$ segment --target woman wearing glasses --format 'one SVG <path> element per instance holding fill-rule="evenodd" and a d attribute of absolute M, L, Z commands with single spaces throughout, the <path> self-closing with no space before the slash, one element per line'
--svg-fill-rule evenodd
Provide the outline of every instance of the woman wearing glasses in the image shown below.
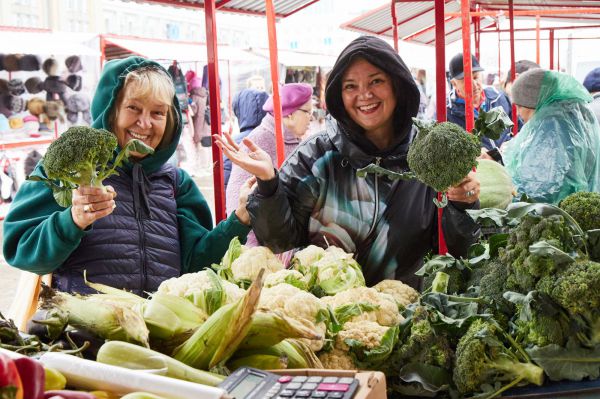
<path fill-rule="evenodd" d="M 309 129 L 312 113 L 312 87 L 304 83 L 291 83 L 280 86 L 280 94 L 283 120 L 284 152 L 286 157 L 296 148 Z M 275 168 L 277 159 L 276 153 L 275 120 L 273 114 L 273 99 L 271 95 L 261 108 L 267 112 L 260 124 L 247 137 L 268 153 Z M 226 208 L 228 215 L 237 208 L 240 189 L 252 175 L 240 167 L 234 164 L 232 168 L 231 174 L 226 191 Z M 251 245 L 256 242 L 251 235 L 247 245 Z"/>

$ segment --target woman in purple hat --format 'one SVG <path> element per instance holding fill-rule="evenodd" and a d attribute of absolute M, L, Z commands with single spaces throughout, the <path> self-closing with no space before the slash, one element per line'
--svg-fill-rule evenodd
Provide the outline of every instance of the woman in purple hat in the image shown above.
<path fill-rule="evenodd" d="M 283 121 L 284 153 L 286 157 L 296 148 L 308 130 L 310 124 L 312 112 L 312 87 L 304 83 L 291 83 L 280 86 L 280 93 Z M 277 158 L 276 153 L 275 120 L 273 114 L 273 98 L 271 95 L 262 107 L 266 114 L 260 124 L 247 137 L 258 146 L 268 153 L 275 167 Z M 253 175 L 234 163 L 226 191 L 226 209 L 228 214 L 234 211 L 237 207 L 240 188 Z M 246 245 L 251 245 L 255 242 L 253 235 Z"/>

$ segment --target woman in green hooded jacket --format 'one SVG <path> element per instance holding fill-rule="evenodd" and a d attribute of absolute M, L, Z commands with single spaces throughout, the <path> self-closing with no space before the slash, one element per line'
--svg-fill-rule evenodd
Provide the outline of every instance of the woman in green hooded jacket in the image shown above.
<path fill-rule="evenodd" d="M 83 282 L 83 272 L 87 273 L 88 280 L 130 290 L 139 293 L 155 291 L 161 282 L 184 273 L 197 271 L 220 261 L 233 237 L 238 236 L 243 241 L 250 229 L 245 204 L 249 187 L 243 187 L 238 209 L 213 229 L 212 215 L 207 203 L 189 174 L 167 162 L 176 150 L 183 128 L 181 114 L 173 83 L 167 72 L 158 63 L 139 57 L 109 61 L 103 69 L 92 104 L 93 127 L 109 130 L 116 135 L 120 150 L 130 139 L 139 139 L 156 150 L 150 155 L 133 154 L 116 176 L 110 176 L 104 183 L 108 189 L 81 187 L 73 192 L 72 205 L 64 209 L 55 202 L 51 190 L 41 182 L 26 181 L 19 190 L 4 223 L 4 257 L 12 266 L 38 274 L 53 273 L 53 286 L 65 292 L 92 292 Z M 46 177 L 42 161 L 37 166 L 32 175 Z"/>

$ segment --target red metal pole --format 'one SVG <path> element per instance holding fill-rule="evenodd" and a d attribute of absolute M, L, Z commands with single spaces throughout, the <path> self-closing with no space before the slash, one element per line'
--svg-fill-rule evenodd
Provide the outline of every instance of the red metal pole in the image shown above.
<path fill-rule="evenodd" d="M 513 0 L 509 0 L 508 4 L 509 8 L 510 39 L 510 43 L 511 67 L 511 81 L 514 84 L 516 74 L 515 67 L 515 55 L 514 20 L 514 9 Z M 512 107 L 513 133 L 516 136 L 518 132 L 518 115 L 516 106 L 513 102 Z"/>
<path fill-rule="evenodd" d="M 470 0 L 461 0 L 462 28 L 463 54 L 463 67 L 464 75 L 465 97 L 465 122 L 466 130 L 470 132 L 474 126 L 474 116 L 473 93 L 473 89 L 471 53 L 470 38 L 470 25 L 471 21 L 470 10 Z"/>
<path fill-rule="evenodd" d="M 478 60 L 480 60 L 480 27 L 481 17 L 475 17 L 474 19 L 473 17 L 474 27 L 475 51 L 475 55 Z M 477 5 L 477 11 L 479 10 Z"/>
<path fill-rule="evenodd" d="M 445 0 L 435 0 L 435 40 L 436 62 L 436 116 L 438 122 L 445 122 L 447 117 L 446 98 L 446 85 L 445 62 L 445 20 L 444 16 L 445 4 Z M 437 218 L 438 236 L 438 252 L 443 255 L 448 252 L 443 232 L 442 226 L 443 208 L 438 208 Z M 442 201 L 442 193 L 438 193 L 438 201 Z"/>
<path fill-rule="evenodd" d="M 205 19 L 207 46 L 208 74 L 211 125 L 211 134 L 221 136 L 220 88 L 219 85 L 218 64 L 217 43 L 216 22 L 215 15 L 216 11 L 215 4 L 215 0 L 207 0 L 204 2 L 205 10 Z M 225 205 L 224 178 L 222 159 L 222 152 L 213 140 L 212 147 L 213 169 L 213 176 L 215 200 L 215 219 L 217 223 L 226 218 Z"/>
<path fill-rule="evenodd" d="M 560 39 L 557 39 L 557 71 L 559 71 L 561 70 L 560 63 Z"/>
<path fill-rule="evenodd" d="M 273 4 L 273 0 L 266 0 L 266 11 L 268 27 L 269 50 L 270 56 L 271 79 L 272 81 L 275 127 L 276 145 L 277 163 L 278 169 L 281 165 L 285 157 L 284 150 L 282 123 L 282 116 L 281 103 L 279 91 L 279 84 L 277 46 L 276 29 L 275 25 L 276 19 L 275 12 Z"/>
<path fill-rule="evenodd" d="M 102 71 L 104 63 L 105 63 L 106 59 L 105 51 L 106 49 L 106 44 L 105 39 L 103 35 L 100 35 L 100 52 L 101 50 L 100 59 L 100 71 Z"/>
<path fill-rule="evenodd" d="M 392 26 L 393 34 L 394 48 L 397 53 L 399 49 L 398 46 L 398 24 L 397 19 L 396 10 L 395 6 L 396 0 L 392 0 L 391 3 L 391 8 Z"/>
<path fill-rule="evenodd" d="M 552 70 L 554 69 L 554 31 L 552 28 L 549 32 L 549 69 Z"/>
<path fill-rule="evenodd" d="M 536 62 L 539 66 L 540 62 L 540 17 L 538 14 L 536 17 Z"/>

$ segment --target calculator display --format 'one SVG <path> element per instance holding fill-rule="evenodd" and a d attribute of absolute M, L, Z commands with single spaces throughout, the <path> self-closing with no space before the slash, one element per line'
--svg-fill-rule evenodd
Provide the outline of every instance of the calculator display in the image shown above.
<path fill-rule="evenodd" d="M 229 393 L 237 399 L 244 399 L 249 393 L 253 392 L 254 388 L 263 380 L 263 376 L 258 375 L 250 373 L 245 376 L 245 378 Z"/>

